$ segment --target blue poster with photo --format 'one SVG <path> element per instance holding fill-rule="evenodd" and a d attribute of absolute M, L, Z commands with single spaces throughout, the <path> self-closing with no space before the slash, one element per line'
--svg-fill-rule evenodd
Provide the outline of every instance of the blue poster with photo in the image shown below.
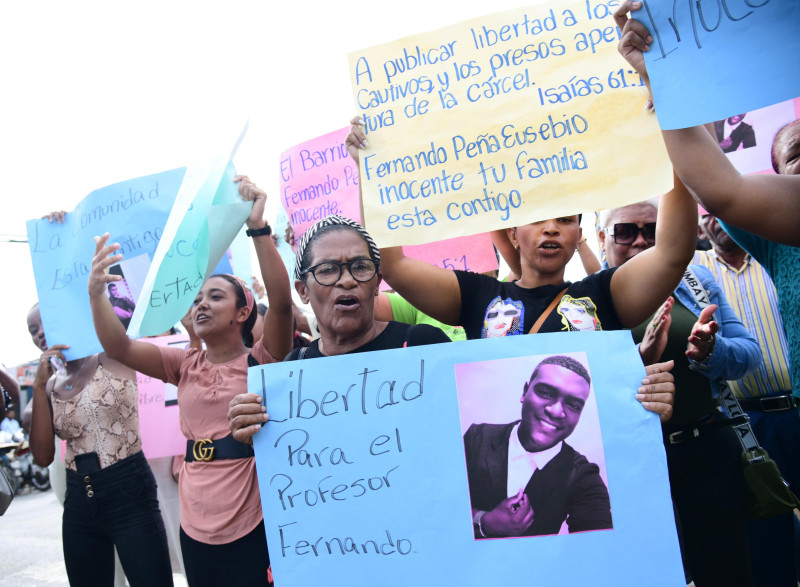
<path fill-rule="evenodd" d="M 87 288 L 88 278 L 95 250 L 94 237 L 110 232 L 110 242 L 120 243 L 124 260 L 109 270 L 124 278 L 108 286 L 109 299 L 127 329 L 145 278 L 184 176 L 185 167 L 110 185 L 93 191 L 80 202 L 73 211 L 67 213 L 63 225 L 44 219 L 29 220 L 26 225 L 43 326 L 48 345 L 67 344 L 71 347 L 63 353 L 69 361 L 102 351 L 94 330 Z"/>
<path fill-rule="evenodd" d="M 653 38 L 650 50 L 644 55 L 652 87 L 656 112 L 662 129 L 684 128 L 721 120 L 796 97 L 800 92 L 800 35 L 800 3 L 795 0 L 728 0 L 721 2 L 642 0 L 642 8 L 631 15 L 646 25 Z"/>
<path fill-rule="evenodd" d="M 271 364 L 249 369 L 248 390 L 265 398 L 270 420 L 254 438 L 260 491 L 275 583 L 284 586 L 372 584 L 391 586 L 424 585 L 680 585 L 684 579 L 676 533 L 659 417 L 643 408 L 635 397 L 645 371 L 628 332 L 577 332 L 470 341 Z"/>

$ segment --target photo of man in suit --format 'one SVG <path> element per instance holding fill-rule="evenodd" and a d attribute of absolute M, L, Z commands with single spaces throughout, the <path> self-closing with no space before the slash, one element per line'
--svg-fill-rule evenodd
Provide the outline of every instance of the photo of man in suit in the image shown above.
<path fill-rule="evenodd" d="M 506 424 L 472 424 L 464 435 L 464 441 L 474 532 L 476 539 L 557 534 L 565 521 L 570 532 L 611 529 L 612 523 L 608 490 L 596 466 L 564 441 L 575 431 L 591 389 L 591 377 L 583 364 L 569 356 L 557 355 L 545 358 L 535 368 L 528 381 L 523 384 L 520 419 Z"/>
<path fill-rule="evenodd" d="M 107 287 L 107 294 L 115 313 L 127 330 L 135 308 L 135 302 L 129 297 L 121 292 L 117 283 L 110 283 Z"/>
<path fill-rule="evenodd" d="M 756 146 L 756 139 L 754 130 L 752 126 L 743 121 L 747 113 L 735 115 L 726 119 L 719 120 L 714 123 L 715 131 L 722 150 L 726 153 L 734 152 L 740 148 L 745 149 Z"/>

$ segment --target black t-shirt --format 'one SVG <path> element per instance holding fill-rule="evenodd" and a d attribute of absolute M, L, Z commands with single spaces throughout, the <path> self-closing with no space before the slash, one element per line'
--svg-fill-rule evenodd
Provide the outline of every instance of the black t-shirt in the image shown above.
<path fill-rule="evenodd" d="M 455 270 L 461 293 L 461 312 L 458 323 L 465 328 L 468 339 L 488 338 L 512 335 L 527 334 L 540 315 L 563 289 L 568 288 L 560 301 L 541 326 L 538 332 L 549 332 L 591 330 L 618 330 L 623 329 L 613 305 L 610 292 L 610 282 L 615 269 L 608 269 L 588 276 L 579 282 L 559 285 L 547 285 L 529 289 L 520 287 L 516 283 L 502 282 L 484 275 L 465 271 Z"/>
<path fill-rule="evenodd" d="M 376 337 L 362 346 L 350 351 L 346 354 L 401 348 L 405 346 L 418 346 L 443 342 L 450 342 L 449 338 L 439 329 L 427 324 L 413 325 L 394 321 L 390 321 L 382 332 Z M 319 351 L 319 339 L 312 342 L 306 349 L 297 348 L 291 351 L 283 361 L 290 361 L 322 357 L 326 356 Z M 302 350 L 305 350 L 304 356 L 300 356 Z"/>

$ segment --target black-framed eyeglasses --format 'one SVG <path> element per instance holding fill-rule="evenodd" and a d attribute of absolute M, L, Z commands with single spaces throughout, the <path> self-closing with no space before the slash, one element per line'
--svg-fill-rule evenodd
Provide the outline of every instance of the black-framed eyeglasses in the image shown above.
<path fill-rule="evenodd" d="M 377 266 L 370 258 L 358 258 L 345 262 L 336 262 L 330 261 L 321 263 L 311 267 L 300 273 L 304 275 L 310 273 L 320 285 L 327 286 L 332 286 L 340 279 L 344 267 L 347 267 L 354 280 L 361 282 L 366 282 L 372 279 L 377 273 Z"/>
<path fill-rule="evenodd" d="M 610 227 L 605 229 L 606 234 L 613 237 L 616 244 L 632 244 L 637 238 L 640 232 L 646 242 L 651 245 L 655 244 L 656 226 L 656 222 L 644 223 L 644 226 L 640 227 L 635 223 L 617 223 Z"/>

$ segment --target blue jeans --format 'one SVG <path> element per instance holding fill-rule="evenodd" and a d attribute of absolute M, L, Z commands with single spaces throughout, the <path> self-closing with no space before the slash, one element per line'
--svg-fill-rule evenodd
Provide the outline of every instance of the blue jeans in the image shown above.
<path fill-rule="evenodd" d="M 84 455 L 78 466 L 79 472 L 67 470 L 67 487 L 62 525 L 63 550 L 70 586 L 112 586 L 114 582 L 114 547 L 116 547 L 123 569 L 131 587 L 146 586 L 173 586 L 165 529 L 157 501 L 155 480 L 143 453 L 139 452 L 103 469 L 99 468 L 95 452 Z"/>

